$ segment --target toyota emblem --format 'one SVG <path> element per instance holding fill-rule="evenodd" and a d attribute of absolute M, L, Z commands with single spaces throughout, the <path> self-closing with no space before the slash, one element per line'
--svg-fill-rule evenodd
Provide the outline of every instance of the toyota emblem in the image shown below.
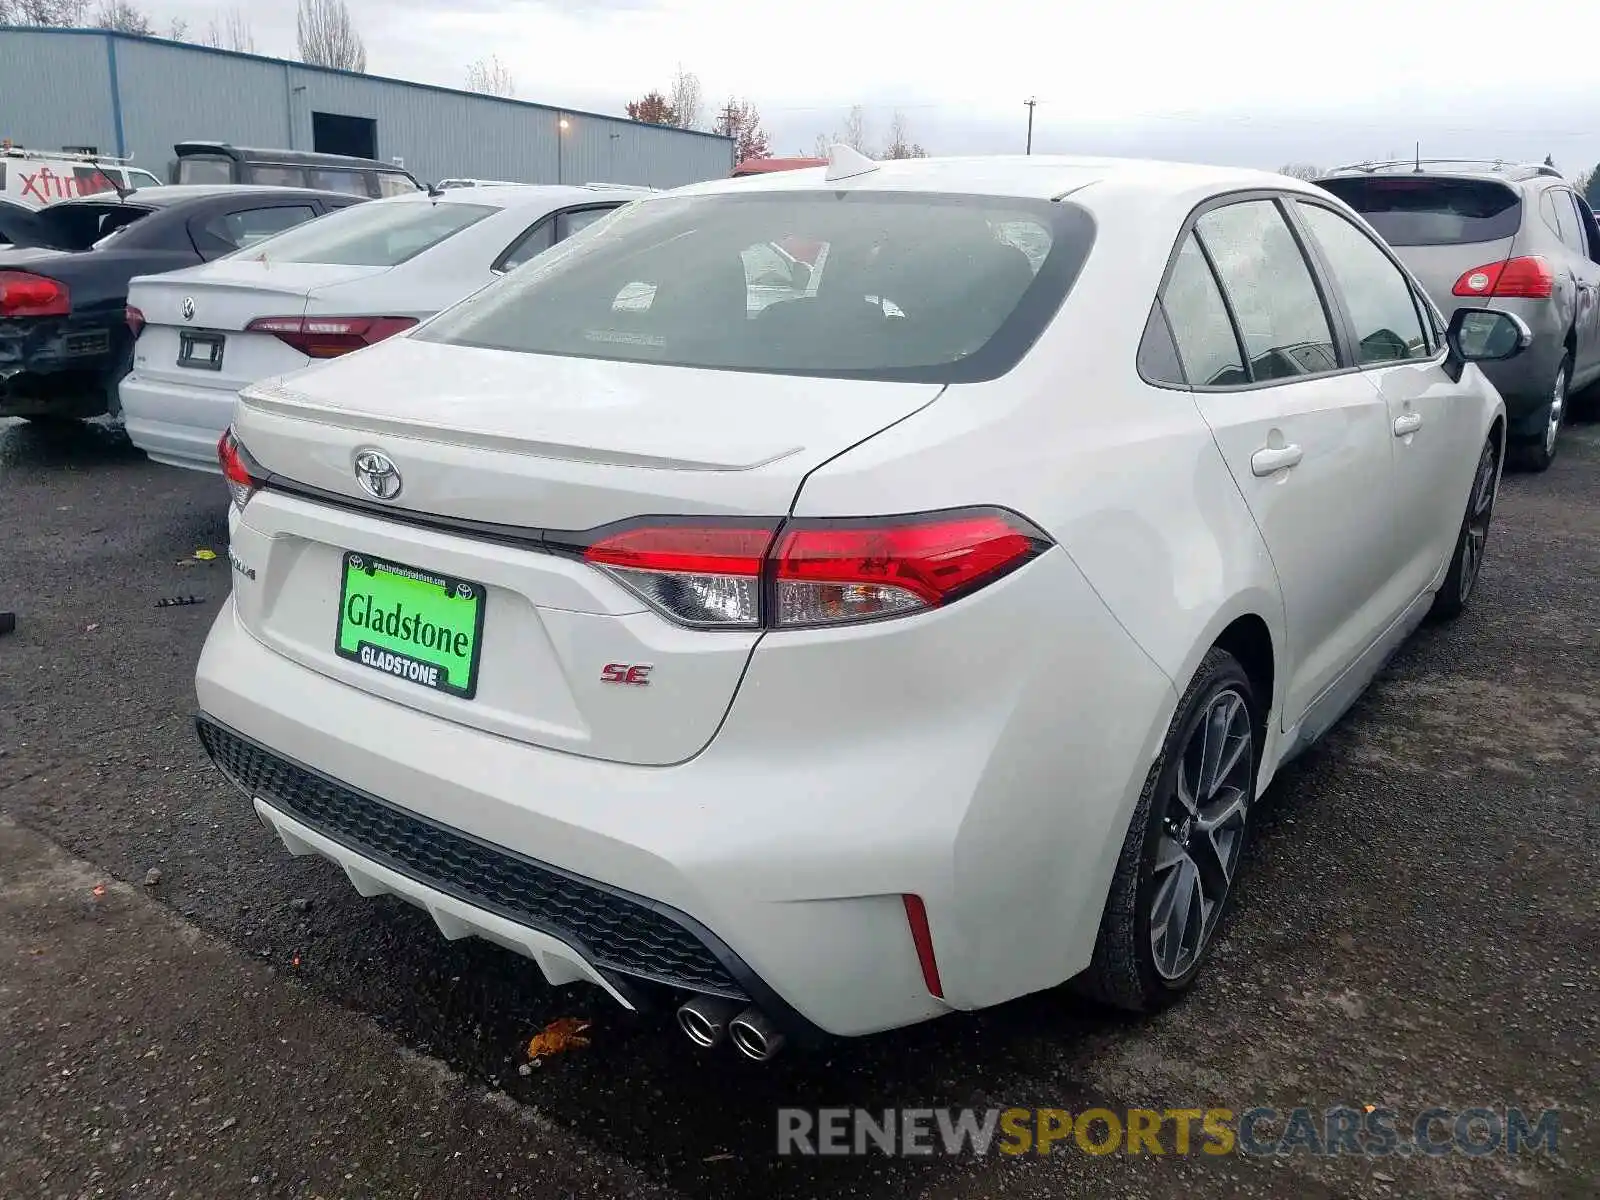
<path fill-rule="evenodd" d="M 185 320 L 193 320 L 195 313 L 195 303 L 193 297 L 185 297 L 182 303 L 182 315 Z"/>
<path fill-rule="evenodd" d="M 364 450 L 357 453 L 355 460 L 355 474 L 360 487 L 374 498 L 385 501 L 394 499 L 401 492 L 402 480 L 396 465 L 387 455 L 375 450 Z"/>

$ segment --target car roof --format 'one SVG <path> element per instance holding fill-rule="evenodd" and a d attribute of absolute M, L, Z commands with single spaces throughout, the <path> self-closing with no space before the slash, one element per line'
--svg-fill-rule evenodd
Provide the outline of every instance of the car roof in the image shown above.
<path fill-rule="evenodd" d="M 267 164 L 274 164 L 357 168 L 395 173 L 408 174 L 402 166 L 375 159 L 324 152 L 244 146 L 226 142 L 207 140 L 184 140 L 175 144 L 174 149 L 179 156 L 216 152 L 231 155 L 235 154 Z"/>
<path fill-rule="evenodd" d="M 1405 175 L 1439 178 L 1491 179 L 1502 183 L 1525 182 L 1541 178 L 1564 179 L 1558 169 L 1542 163 L 1525 163 L 1508 160 L 1430 159 L 1412 159 L 1381 162 L 1356 163 L 1336 168 L 1321 175 L 1318 179 Z"/>
<path fill-rule="evenodd" d="M 233 184 L 212 184 L 208 185 L 166 185 L 133 189 L 121 199 L 114 190 L 58 201 L 49 207 L 125 203 L 137 206 L 164 207 L 184 201 L 231 195 L 269 195 L 275 197 L 309 196 L 360 201 L 366 199 L 332 191 Z"/>
<path fill-rule="evenodd" d="M 952 192 L 1053 200 L 1100 183 L 1115 183 L 1119 189 L 1157 193 L 1241 189 L 1256 187 L 1285 188 L 1292 182 L 1274 173 L 1256 170 L 1127 158 L 1028 155 L 905 159 L 877 162 L 865 173 L 830 181 L 824 166 L 713 180 L 678 189 L 668 195 L 748 194 L 765 191 L 843 190 Z"/>
<path fill-rule="evenodd" d="M 651 189 L 621 185 L 555 185 L 510 183 L 444 189 L 440 195 L 432 196 L 425 191 L 383 198 L 370 203 L 381 205 L 412 203 L 451 203 L 490 206 L 500 208 L 519 208 L 540 205 L 551 208 L 590 202 L 603 202 L 608 196 L 628 199 L 655 194 Z"/>

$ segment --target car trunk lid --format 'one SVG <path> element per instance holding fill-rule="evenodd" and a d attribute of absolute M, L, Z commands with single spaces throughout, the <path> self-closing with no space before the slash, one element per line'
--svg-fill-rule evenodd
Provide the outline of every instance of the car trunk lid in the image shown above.
<path fill-rule="evenodd" d="M 301 317 L 311 297 L 321 290 L 383 274 L 384 267 L 265 262 L 259 259 L 230 258 L 189 270 L 135 280 L 130 289 L 128 305 L 140 311 L 146 323 L 136 348 L 135 367 L 143 378 L 232 391 L 260 379 L 297 370 L 311 363 L 310 357 L 270 332 L 246 331 L 251 322 L 266 317 Z"/>
<path fill-rule="evenodd" d="M 534 744 L 616 761 L 660 766 L 693 756 L 710 740 L 731 702 L 759 631 L 691 629 L 672 623 L 603 571 L 566 552 L 575 533 L 642 516 L 779 519 L 812 469 L 934 400 L 940 385 L 809 378 L 585 360 L 435 344 L 400 338 L 309 372 L 246 389 L 235 430 L 269 483 L 246 507 L 234 546 L 256 577 L 237 589 L 239 618 L 261 641 L 311 669 L 444 719 Z M 347 552 L 473 589 L 482 602 L 474 695 L 453 694 L 335 652 L 340 613 L 350 621 Z M 396 468 L 398 492 L 378 501 L 357 483 L 356 459 L 364 451 L 380 451 Z"/>

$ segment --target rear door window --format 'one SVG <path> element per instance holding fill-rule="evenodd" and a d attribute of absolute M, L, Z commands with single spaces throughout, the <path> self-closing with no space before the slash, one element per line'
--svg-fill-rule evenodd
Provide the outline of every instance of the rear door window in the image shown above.
<path fill-rule="evenodd" d="M 344 208 L 320 220 L 286 232 L 261 249 L 269 261 L 388 267 L 403 263 L 498 210 L 488 206 L 450 202 L 397 202 L 369 201 Z"/>
<path fill-rule="evenodd" d="M 1352 206 L 1391 246 L 1424 246 L 1464 244 L 1497 241 L 1514 236 L 1521 224 L 1522 203 L 1517 191 L 1505 184 L 1492 180 L 1394 176 L 1347 176 L 1321 180 L 1318 185 Z"/>
<path fill-rule="evenodd" d="M 377 172 L 378 193 L 382 197 L 409 194 L 421 190 L 409 177 L 393 172 Z"/>
<path fill-rule="evenodd" d="M 1339 365 L 1330 322 L 1308 263 L 1276 202 L 1263 199 L 1230 204 L 1207 212 L 1196 223 L 1197 234 L 1207 249 L 1233 312 L 1253 381 L 1284 380 L 1336 370 Z"/>

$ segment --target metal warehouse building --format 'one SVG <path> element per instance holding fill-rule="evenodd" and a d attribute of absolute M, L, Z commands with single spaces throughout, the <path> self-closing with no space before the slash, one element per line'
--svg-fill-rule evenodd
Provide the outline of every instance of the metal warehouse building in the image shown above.
<path fill-rule="evenodd" d="M 99 31 L 0 27 L 0 136 L 30 149 L 86 148 L 126 158 L 166 179 L 176 142 L 199 139 L 225 141 L 242 146 L 326 151 L 399 161 L 421 181 L 473 176 L 536 183 L 619 182 L 669 187 L 730 174 L 735 144 L 723 136 L 644 124 L 607 116 L 163 40 Z"/>

